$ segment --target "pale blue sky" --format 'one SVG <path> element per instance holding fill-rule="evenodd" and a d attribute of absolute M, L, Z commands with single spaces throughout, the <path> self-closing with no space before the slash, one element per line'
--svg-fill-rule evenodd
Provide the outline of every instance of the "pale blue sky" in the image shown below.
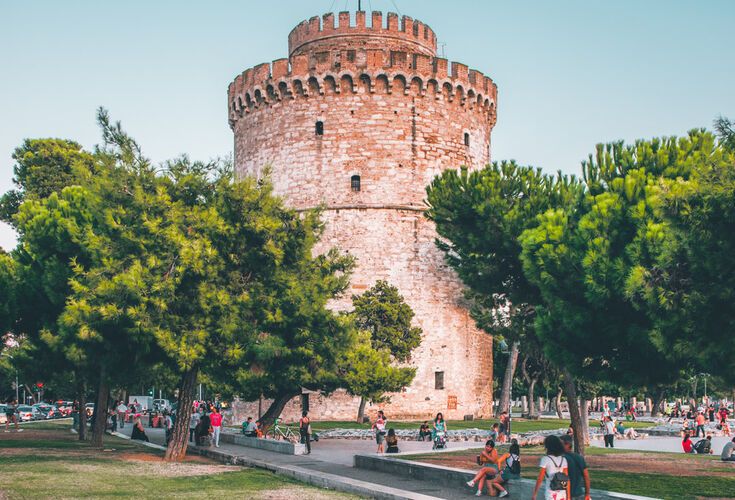
<path fill-rule="evenodd" d="M 434 29 L 447 57 L 467 64 L 491 76 L 499 86 L 498 122 L 493 135 L 493 159 L 506 159 L 573 174 L 597 142 L 684 133 L 692 127 L 709 126 L 718 114 L 735 117 L 734 1 L 573 1 L 469 1 L 395 0 L 401 13 L 424 21 Z M 25 137 L 58 137 L 74 139 L 90 149 L 100 138 L 94 119 L 95 109 L 102 104 L 139 140 L 146 154 L 158 162 L 185 152 L 198 160 L 229 154 L 233 145 L 226 114 L 226 88 L 235 75 L 256 64 L 287 56 L 287 34 L 300 20 L 332 10 L 355 9 L 355 0 L 205 1 L 0 1 L 0 193 L 11 187 L 13 150 Z M 363 0 L 364 10 L 395 11 L 391 0 Z M 0 247 L 13 247 L 13 234 L 6 227 L 0 228 Z"/>

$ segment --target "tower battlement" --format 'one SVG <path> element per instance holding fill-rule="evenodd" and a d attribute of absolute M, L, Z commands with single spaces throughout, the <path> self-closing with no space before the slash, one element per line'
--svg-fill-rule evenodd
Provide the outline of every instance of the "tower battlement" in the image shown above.
<path fill-rule="evenodd" d="M 393 51 L 386 52 L 381 49 L 358 49 L 295 55 L 289 60 L 285 58 L 262 64 L 246 70 L 231 83 L 228 89 L 228 105 L 231 124 L 245 113 L 249 113 L 260 107 L 287 99 L 322 95 L 326 92 L 339 93 L 349 90 L 356 93 L 361 86 L 368 92 L 398 92 L 408 95 L 426 96 L 449 101 L 487 114 L 487 119 L 494 124 L 496 116 L 497 87 L 490 77 L 461 63 L 422 54 Z"/>
<path fill-rule="evenodd" d="M 334 16 L 331 12 L 320 17 L 316 16 L 302 22 L 294 28 L 288 36 L 289 56 L 316 51 L 349 46 L 353 48 L 391 46 L 395 49 L 432 56 L 436 55 L 436 35 L 428 25 L 407 16 L 399 18 L 398 14 L 390 12 L 387 15 L 387 22 L 384 26 L 383 14 L 379 11 L 371 11 L 371 25 L 367 27 L 365 11 L 357 11 L 355 15 L 353 25 L 350 12 L 339 12 L 336 25 Z"/>

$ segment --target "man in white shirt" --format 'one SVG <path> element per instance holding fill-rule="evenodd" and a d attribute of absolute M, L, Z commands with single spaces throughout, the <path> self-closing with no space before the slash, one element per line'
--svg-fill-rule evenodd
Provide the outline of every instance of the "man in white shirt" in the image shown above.
<path fill-rule="evenodd" d="M 117 420 L 120 428 L 124 428 L 125 417 L 127 411 L 127 407 L 122 400 L 121 400 L 119 404 L 116 408 L 116 410 L 118 414 L 118 418 Z"/>

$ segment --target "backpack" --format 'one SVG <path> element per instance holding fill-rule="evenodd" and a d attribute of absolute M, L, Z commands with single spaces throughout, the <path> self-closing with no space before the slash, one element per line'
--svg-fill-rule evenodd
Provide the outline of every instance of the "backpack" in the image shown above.
<path fill-rule="evenodd" d="M 506 466 L 511 474 L 518 475 L 520 475 L 521 471 L 521 467 L 520 458 L 519 456 L 511 455 L 510 457 L 511 459 L 512 457 L 513 461 L 508 467 L 508 459 L 506 459 Z"/>
<path fill-rule="evenodd" d="M 549 489 L 553 491 L 557 491 L 566 490 L 569 480 L 568 475 L 562 472 L 555 472 L 550 479 L 549 485 Z M 557 465 L 553 458 L 549 454 L 547 456 L 558 470 L 563 462 L 563 457 L 559 465 Z"/>

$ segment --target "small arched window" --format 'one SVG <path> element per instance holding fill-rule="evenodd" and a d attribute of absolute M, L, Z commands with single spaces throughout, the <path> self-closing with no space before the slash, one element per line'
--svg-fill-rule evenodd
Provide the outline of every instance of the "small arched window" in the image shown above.
<path fill-rule="evenodd" d="M 359 175 L 353 175 L 351 178 L 351 190 L 354 192 L 360 192 L 361 188 L 361 180 Z"/>
<path fill-rule="evenodd" d="M 464 145 L 468 147 L 470 146 L 470 134 L 466 132 L 465 134 L 464 132 Z"/>
<path fill-rule="evenodd" d="M 322 136 L 324 133 L 324 125 L 323 121 L 317 121 L 315 125 L 315 132 L 317 136 Z"/>

